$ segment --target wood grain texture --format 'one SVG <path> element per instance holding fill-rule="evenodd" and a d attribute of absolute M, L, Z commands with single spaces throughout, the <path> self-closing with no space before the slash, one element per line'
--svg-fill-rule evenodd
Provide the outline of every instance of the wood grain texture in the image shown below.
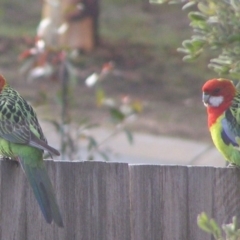
<path fill-rule="evenodd" d="M 211 235 L 204 232 L 197 226 L 197 216 L 202 212 L 206 212 L 211 218 L 213 215 L 213 208 L 212 210 L 213 204 L 214 180 L 215 168 L 209 167 L 188 167 L 188 196 L 186 200 L 188 203 L 188 239 L 201 240 L 212 240 Z"/>
<path fill-rule="evenodd" d="M 240 221 L 240 169 L 234 168 L 216 168 L 214 178 L 213 185 L 214 189 L 213 194 L 213 216 L 217 221 L 221 226 L 223 223 L 227 223 L 231 222 L 233 216 L 237 216 Z"/>
<path fill-rule="evenodd" d="M 188 203 L 185 198 L 188 196 L 187 191 L 187 168 L 182 166 L 165 166 L 163 174 L 163 194 L 164 198 L 163 213 L 164 220 L 163 237 L 162 239 L 171 240 L 188 239 L 187 219 L 188 219 L 187 211 L 188 207 Z"/>
<path fill-rule="evenodd" d="M 158 166 L 133 165 L 129 167 L 130 171 L 130 180 L 131 212 L 131 222 L 132 232 L 131 239 L 136 239 L 140 240 L 145 239 L 162 239 L 163 219 L 163 214 L 162 207 L 163 203 L 162 186 L 162 173 L 163 169 Z"/>
<path fill-rule="evenodd" d="M 130 210 L 128 165 L 126 164 L 95 162 L 57 162 L 47 161 L 46 165 L 55 190 L 58 202 L 63 216 L 64 224 L 64 229 L 58 228 L 55 224 L 50 225 L 46 223 L 20 166 L 17 166 L 15 162 L 4 161 L 0 161 L 1 175 L 1 180 L 0 185 L 1 191 L 0 212 L 1 216 L 0 221 L 0 239 L 35 240 L 64 240 L 68 239 L 72 240 L 117 239 L 115 240 L 130 239 Z"/>
<path fill-rule="evenodd" d="M 157 239 L 172 240 L 187 239 L 187 203 L 186 199 L 187 195 L 187 168 L 180 166 L 138 166 L 130 166 L 131 194 L 131 201 L 132 233 L 132 239 L 144 240 L 147 239 Z"/>
<path fill-rule="evenodd" d="M 22 171 L 19 164 L 14 161 L 0 161 L 1 176 L 0 177 L 1 181 L 0 182 L 0 190 L 1 195 L 0 206 L 0 238 L 3 239 L 16 240 L 14 239 L 22 240 L 27 239 L 26 222 L 26 211 L 27 213 L 26 204 L 26 196 L 28 189 L 26 186 L 25 176 L 18 170 L 20 169 Z"/>
<path fill-rule="evenodd" d="M 197 217 L 203 210 L 211 217 L 215 218 L 220 225 L 231 221 L 232 217 L 240 215 L 240 191 L 239 187 L 240 179 L 240 169 L 176 166 L 132 165 L 121 163 L 89 162 L 60 162 L 46 161 L 47 169 L 54 187 L 65 225 L 63 229 L 59 228 L 54 224 L 50 225 L 45 222 L 31 189 L 21 168 L 15 161 L 0 161 L 0 190 L 1 194 L 0 201 L 0 239 L 17 240 L 67 240 L 176 240 L 211 240 L 211 236 L 199 229 L 197 225 Z"/>

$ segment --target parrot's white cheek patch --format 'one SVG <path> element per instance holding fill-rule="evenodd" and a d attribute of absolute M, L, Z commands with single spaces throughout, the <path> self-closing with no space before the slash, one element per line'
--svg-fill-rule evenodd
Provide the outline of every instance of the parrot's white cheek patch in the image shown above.
<path fill-rule="evenodd" d="M 213 106 L 214 107 L 218 107 L 223 102 L 224 98 L 223 96 L 211 96 L 209 99 L 209 105 Z"/>

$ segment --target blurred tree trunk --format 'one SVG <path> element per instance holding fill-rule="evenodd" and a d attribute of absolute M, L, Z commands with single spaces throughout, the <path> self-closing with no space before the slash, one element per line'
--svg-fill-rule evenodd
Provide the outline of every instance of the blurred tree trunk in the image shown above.
<path fill-rule="evenodd" d="M 76 48 L 85 52 L 89 52 L 93 50 L 99 43 L 98 29 L 99 5 L 99 0 L 62 0 L 58 2 L 50 1 L 45 1 L 43 7 L 43 19 L 47 18 L 51 19 L 51 24 L 53 28 L 57 29 L 65 23 L 68 25 L 67 30 L 61 35 L 57 34 L 51 37 L 50 41 L 54 46 L 58 45 L 72 48 Z"/>

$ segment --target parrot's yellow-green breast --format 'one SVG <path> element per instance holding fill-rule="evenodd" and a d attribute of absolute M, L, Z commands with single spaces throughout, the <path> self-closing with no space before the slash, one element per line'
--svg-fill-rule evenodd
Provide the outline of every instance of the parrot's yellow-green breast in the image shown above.
<path fill-rule="evenodd" d="M 222 134 L 223 129 L 222 126 L 222 121 L 225 116 L 225 114 L 222 114 L 217 120 L 210 128 L 210 131 L 212 139 L 214 144 L 218 150 L 224 157 L 228 162 L 238 165 L 240 165 L 240 148 L 238 148 L 229 143 L 228 145 L 223 141 Z M 240 143 L 239 139 L 238 142 Z"/>

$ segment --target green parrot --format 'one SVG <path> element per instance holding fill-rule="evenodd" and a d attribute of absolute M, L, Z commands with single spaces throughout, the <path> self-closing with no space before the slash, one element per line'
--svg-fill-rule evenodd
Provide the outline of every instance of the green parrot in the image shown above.
<path fill-rule="evenodd" d="M 59 227 L 63 227 L 63 221 L 61 215 L 54 193 L 53 188 L 46 170 L 43 159 L 43 154 L 44 150 L 52 154 L 60 156 L 60 154 L 57 150 L 49 146 L 40 126 L 35 112 L 31 106 L 20 96 L 18 92 L 11 88 L 7 83 L 3 76 L 0 75 L 0 155 L 18 161 L 25 173 L 40 207 L 46 222 L 50 224 L 53 220 Z"/>

